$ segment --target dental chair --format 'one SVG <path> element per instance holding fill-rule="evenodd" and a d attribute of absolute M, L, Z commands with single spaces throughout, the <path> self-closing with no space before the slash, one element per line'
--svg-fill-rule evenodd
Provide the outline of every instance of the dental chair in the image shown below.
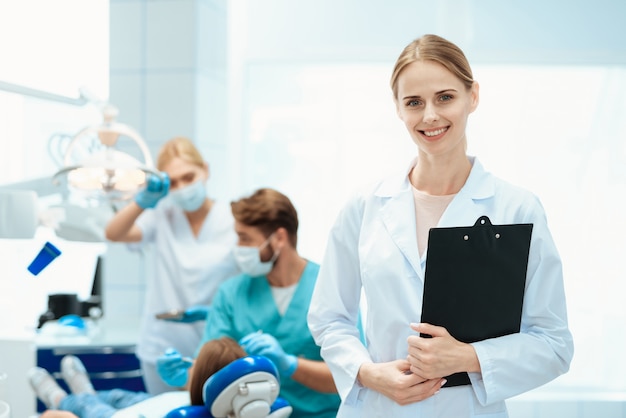
<path fill-rule="evenodd" d="M 286 418 L 290 416 L 292 408 L 286 400 L 278 397 L 280 386 L 278 373 L 275 366 L 268 358 L 260 356 L 247 356 L 234 361 L 211 376 L 204 384 L 203 393 L 204 406 L 186 406 L 177 408 L 169 412 L 164 418 Z"/>

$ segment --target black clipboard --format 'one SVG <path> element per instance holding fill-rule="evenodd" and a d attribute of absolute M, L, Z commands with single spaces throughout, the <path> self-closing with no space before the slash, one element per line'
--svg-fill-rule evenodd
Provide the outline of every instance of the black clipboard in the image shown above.
<path fill-rule="evenodd" d="M 481 216 L 472 227 L 432 228 L 429 232 L 421 322 L 445 327 L 451 335 L 460 341 L 469 343 L 519 332 L 524 294 L 531 237 L 533 224 L 492 225 L 487 216 Z M 447 376 L 446 387 L 470 384 L 469 376 L 464 372 Z"/>

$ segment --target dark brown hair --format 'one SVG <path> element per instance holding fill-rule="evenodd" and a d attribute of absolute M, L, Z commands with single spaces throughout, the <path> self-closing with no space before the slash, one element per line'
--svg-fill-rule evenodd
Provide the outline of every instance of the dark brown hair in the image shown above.
<path fill-rule="evenodd" d="M 256 191 L 250 196 L 231 203 L 231 207 L 233 215 L 236 221 L 248 226 L 257 227 L 263 234 L 266 238 L 281 227 L 287 231 L 291 245 L 296 249 L 297 243 L 298 217 L 297 212 L 291 201 L 283 194 L 275 190 L 267 188 L 261 188 Z"/>
<path fill-rule="evenodd" d="M 208 341 L 202 347 L 195 361 L 189 387 L 190 398 L 192 405 L 204 405 L 203 398 L 203 385 L 208 378 L 221 369 L 234 361 L 247 355 L 245 351 L 239 345 L 236 341 L 228 337 L 221 337 L 221 338 Z"/>

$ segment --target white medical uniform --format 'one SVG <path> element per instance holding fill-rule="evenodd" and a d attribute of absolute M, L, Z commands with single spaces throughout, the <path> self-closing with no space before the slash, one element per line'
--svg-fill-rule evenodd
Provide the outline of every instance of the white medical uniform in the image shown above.
<path fill-rule="evenodd" d="M 184 356 L 192 357 L 202 338 L 204 327 L 204 320 L 193 323 L 179 323 L 156 319 L 155 314 L 168 310 L 183 309 L 196 305 L 209 305 L 220 283 L 239 273 L 231 249 L 236 245 L 237 237 L 234 231 L 234 220 L 229 206 L 215 201 L 197 237 L 193 233 L 184 212 L 170 201 L 165 200 L 152 210 L 147 210 L 137 219 L 137 224 L 142 231 L 142 244 L 155 243 L 155 262 L 154 277 L 147 277 L 145 303 L 137 350 L 137 355 L 141 360 L 148 391 L 154 395 L 168 389 L 150 367 L 154 367 L 156 360 L 169 347 L 175 348 Z"/>
<path fill-rule="evenodd" d="M 520 333 L 473 343 L 481 366 L 482 373 L 470 373 L 471 385 L 444 388 L 437 394 L 423 401 L 403 406 L 375 391 L 362 387 L 356 379 L 359 368 L 365 362 L 387 362 L 408 357 L 407 337 L 415 334 L 408 324 L 420 322 L 424 273 L 427 250 L 421 259 L 418 253 L 414 200 L 407 170 L 379 183 L 370 190 L 355 197 L 346 204 L 332 229 L 308 315 L 309 326 L 316 341 L 322 348 L 322 356 L 332 371 L 342 402 L 337 417 L 451 418 L 478 417 L 502 418 L 508 416 L 504 400 L 539 386 L 567 371 L 573 355 L 573 341 L 568 327 L 562 273 L 562 265 L 549 230 L 542 205 L 532 193 L 511 185 L 486 172 L 475 158 L 469 157 L 473 167 L 466 183 L 446 209 L 439 222 L 438 227 L 472 226 L 480 216 L 487 215 L 493 224 L 534 223 L 533 227 Z M 365 294 L 367 309 L 365 330 L 367 347 L 361 343 L 355 324 L 359 310 L 361 288 Z"/>

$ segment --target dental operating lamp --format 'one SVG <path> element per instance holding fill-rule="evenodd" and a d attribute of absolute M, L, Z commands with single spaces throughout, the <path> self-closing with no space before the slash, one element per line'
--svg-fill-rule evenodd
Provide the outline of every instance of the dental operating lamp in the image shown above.
<path fill-rule="evenodd" d="M 77 133 L 68 144 L 64 154 L 63 167 L 53 175 L 53 182 L 58 185 L 62 177 L 66 176 L 68 187 L 88 197 L 105 198 L 112 201 L 129 199 L 137 190 L 145 184 L 147 174 L 159 174 L 153 167 L 153 163 L 149 150 L 141 136 L 132 128 L 115 120 L 118 114 L 118 109 L 110 104 L 102 105 L 103 123 L 86 127 Z M 134 157 L 115 148 L 121 136 L 131 138 L 142 153 L 143 162 Z M 75 152 L 81 143 L 96 136 L 100 144 L 88 155 L 76 161 Z M 87 148 L 82 147 L 82 152 Z"/>

